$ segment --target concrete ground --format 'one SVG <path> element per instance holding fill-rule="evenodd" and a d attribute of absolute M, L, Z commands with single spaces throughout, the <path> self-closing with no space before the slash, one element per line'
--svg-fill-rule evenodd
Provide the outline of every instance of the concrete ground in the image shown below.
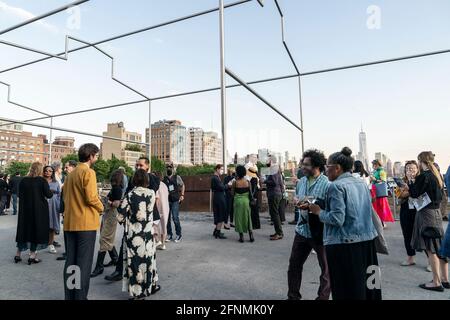
<path fill-rule="evenodd" d="M 269 241 L 269 235 L 273 233 L 273 227 L 268 223 L 268 214 L 262 214 L 262 229 L 255 231 L 255 243 L 246 242 L 242 244 L 238 242 L 238 235 L 233 231 L 226 231 L 227 240 L 215 240 L 212 236 L 213 227 L 211 214 L 182 213 L 183 240 L 180 244 L 169 243 L 167 251 L 157 251 L 157 262 L 162 290 L 150 299 L 163 299 L 216 299 L 231 300 L 248 299 L 252 300 L 285 299 L 287 290 L 287 268 L 294 232 L 294 226 L 284 224 L 285 239 L 274 242 Z M 25 262 L 14 264 L 13 259 L 15 252 L 16 217 L 8 216 L 0 216 L 0 299 L 35 300 L 58 300 L 64 298 L 62 276 L 64 262 L 56 261 L 56 256 L 44 251 L 38 255 L 44 261 L 37 265 L 28 266 Z M 379 255 L 380 264 L 382 268 L 382 287 L 384 299 L 420 300 L 449 300 L 450 290 L 441 293 L 429 292 L 418 288 L 418 284 L 431 280 L 431 274 L 425 271 L 426 259 L 424 254 L 418 254 L 416 266 L 402 267 L 398 264 L 406 257 L 399 222 L 388 226 L 385 232 L 390 248 L 390 256 Z M 89 299 L 94 300 L 99 299 L 103 300 L 128 299 L 127 293 L 121 292 L 121 282 L 111 283 L 104 280 L 103 275 L 91 280 Z M 319 270 L 316 256 L 311 254 L 305 266 L 302 293 L 304 299 L 315 299 L 318 286 Z M 120 226 L 116 241 L 119 243 L 122 230 Z M 107 268 L 105 274 L 112 272 L 114 268 Z M 287 215 L 288 221 L 292 220 L 293 215 Z M 62 243 L 62 235 L 56 240 Z"/>

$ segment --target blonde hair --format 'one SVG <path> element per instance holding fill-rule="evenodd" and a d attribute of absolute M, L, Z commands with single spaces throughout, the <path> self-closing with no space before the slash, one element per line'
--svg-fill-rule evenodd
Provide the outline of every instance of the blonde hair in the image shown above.
<path fill-rule="evenodd" d="M 39 162 L 35 162 L 31 165 L 30 170 L 28 176 L 30 177 L 34 177 L 43 176 L 43 164 Z"/>
<path fill-rule="evenodd" d="M 425 152 L 421 152 L 418 156 L 418 160 L 422 163 L 426 164 L 438 181 L 439 185 L 441 189 L 444 187 L 444 183 L 441 175 L 438 170 L 434 164 L 434 160 L 435 156 L 431 151 L 423 151 Z"/>

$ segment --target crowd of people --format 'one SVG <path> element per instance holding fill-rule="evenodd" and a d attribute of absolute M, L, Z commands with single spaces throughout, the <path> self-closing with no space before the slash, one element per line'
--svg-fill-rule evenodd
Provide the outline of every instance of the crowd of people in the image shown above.
<path fill-rule="evenodd" d="M 170 164 L 165 175 L 150 171 L 150 160 L 142 156 L 136 163 L 134 175 L 129 179 L 123 167 L 114 171 L 109 179 L 111 187 L 107 195 L 101 194 L 93 167 L 98 158 L 99 148 L 93 144 L 84 144 L 78 151 L 79 162 L 71 161 L 64 164 L 64 175 L 60 162 L 49 166 L 33 163 L 27 176 L 21 178 L 19 172 L 10 179 L 2 175 L 0 182 L 0 202 L 2 214 L 7 207 L 9 194 L 13 204 L 13 214 L 18 214 L 15 263 L 21 263 L 23 252 L 29 251 L 28 265 L 39 264 L 38 251 L 47 249 L 53 255 L 61 245 L 54 240 L 63 232 L 65 251 L 56 260 L 65 260 L 63 276 L 66 300 L 83 300 L 88 298 L 90 279 L 104 273 L 105 268 L 115 266 L 115 271 L 104 277 L 108 281 L 123 281 L 123 290 L 128 292 L 130 299 L 143 299 L 159 291 L 156 251 L 166 249 L 167 242 L 182 242 L 182 230 L 178 211 L 185 195 L 185 183 Z M 387 223 L 395 221 L 388 201 L 389 189 L 386 172 L 380 160 L 373 160 L 370 174 L 361 161 L 354 161 L 351 150 L 347 147 L 326 157 L 323 152 L 313 149 L 304 152 L 295 181 L 294 205 L 295 209 L 295 231 L 288 268 L 288 300 L 302 299 L 301 288 L 303 267 L 311 253 L 316 254 L 321 272 L 317 300 L 328 300 L 331 295 L 334 300 L 353 299 L 378 300 L 382 299 L 377 254 L 387 252 L 383 231 Z M 428 269 L 432 274 L 432 281 L 418 285 L 423 289 L 441 292 L 450 288 L 448 276 L 448 259 L 450 255 L 450 231 L 444 232 L 443 221 L 447 215 L 445 185 L 450 183 L 450 174 L 442 175 L 432 152 L 421 152 L 416 160 L 406 162 L 404 178 L 396 180 L 395 196 L 400 200 L 400 221 L 407 257 L 400 265 L 406 267 L 414 265 L 416 252 L 424 251 L 428 260 Z M 213 238 L 228 239 L 223 231 L 233 229 L 239 236 L 238 241 L 243 244 L 247 235 L 250 242 L 255 242 L 253 231 L 260 228 L 261 190 L 266 189 L 269 214 L 275 233 L 269 237 L 273 241 L 284 239 L 283 227 L 287 197 L 283 174 L 275 159 L 270 158 L 262 175 L 253 157 L 247 164 L 228 169 L 226 176 L 223 165 L 217 165 L 211 182 L 214 223 Z M 123 226 L 120 249 L 114 247 L 119 224 Z M 99 233 L 99 249 L 95 266 L 92 271 L 98 229 Z M 72 283 L 73 272 L 79 272 L 79 285 Z M 175 237 L 172 229 L 172 220 L 175 230 Z"/>
<path fill-rule="evenodd" d="M 158 292 L 162 288 L 158 283 L 158 274 L 156 264 L 156 249 L 166 250 L 166 243 L 171 241 L 178 243 L 182 240 L 181 225 L 179 217 L 179 206 L 184 198 L 184 183 L 180 176 L 175 174 L 173 166 L 167 166 L 167 176 L 149 172 L 150 160 L 143 156 L 137 161 L 133 178 L 129 181 L 124 168 L 120 167 L 112 173 L 110 179 L 111 187 L 108 195 L 102 195 L 97 183 L 96 173 L 92 168 L 98 159 L 99 149 L 95 144 L 85 144 L 79 148 L 78 155 L 79 162 L 71 160 L 64 165 L 64 175 L 60 162 L 47 167 L 38 162 L 32 164 L 27 176 L 23 177 L 18 173 L 9 181 L 1 177 L 1 208 L 7 207 L 6 195 L 10 193 L 14 203 L 14 214 L 18 214 L 16 241 L 17 251 L 13 261 L 17 264 L 21 262 L 23 252 L 29 251 L 28 266 L 42 262 L 37 256 L 38 252 L 47 249 L 49 253 L 56 254 L 61 244 L 55 241 L 57 235 L 63 233 L 65 251 L 56 259 L 65 261 L 63 276 L 66 300 L 86 300 L 89 292 L 90 279 L 103 273 L 105 268 L 115 265 L 115 271 L 104 279 L 110 281 L 123 281 L 123 289 L 129 293 L 130 299 L 142 299 Z M 118 223 L 124 227 L 120 250 L 116 249 L 115 242 Z M 95 268 L 91 270 L 94 258 L 98 229 L 99 231 L 99 247 Z M 73 273 L 78 272 L 79 283 L 73 283 Z M 172 220 L 175 227 L 176 238 L 172 232 Z M 105 258 L 108 253 L 110 261 L 105 264 Z"/>
<path fill-rule="evenodd" d="M 312 249 L 316 252 L 321 272 L 317 300 L 328 300 L 331 293 L 334 300 L 350 299 L 381 300 L 381 287 L 377 285 L 368 285 L 371 275 L 378 266 L 377 253 L 387 253 L 383 230 L 388 222 L 395 222 L 388 201 L 388 192 L 387 177 L 380 160 L 373 160 L 373 173 L 368 173 L 362 162 L 353 160 L 350 149 L 345 147 L 342 151 L 332 154 L 326 159 L 322 152 L 317 150 L 308 150 L 303 155 L 300 171 L 302 176 L 296 184 L 296 232 L 289 262 L 288 279 L 288 299 L 297 300 L 302 298 L 300 292 L 303 266 Z M 444 180 L 434 159 L 433 152 L 423 152 L 418 155 L 418 161 L 406 161 L 404 179 L 396 179 L 395 195 L 401 200 L 400 220 L 408 259 L 400 263 L 402 267 L 415 265 L 414 258 L 416 251 L 425 251 L 429 262 L 428 271 L 432 272 L 432 281 L 418 285 L 423 289 L 441 292 L 450 288 L 448 277 L 448 259 L 450 255 L 450 228 L 444 236 L 443 221 L 447 216 L 447 197 Z M 450 171 L 446 174 L 447 186 L 450 185 Z M 377 220 L 381 225 L 377 230 Z"/>
<path fill-rule="evenodd" d="M 284 176 L 280 167 L 276 162 L 276 158 L 270 158 L 266 165 L 269 171 L 267 175 L 260 175 L 256 162 L 256 157 L 252 156 L 246 165 L 239 165 L 235 168 L 228 168 L 227 174 L 222 181 L 222 177 L 224 174 L 224 166 L 219 164 L 215 168 L 214 174 L 211 180 L 211 189 L 213 194 L 212 201 L 212 205 L 215 227 L 212 235 L 217 239 L 228 239 L 221 230 L 234 228 L 239 235 L 239 242 L 244 243 L 244 234 L 248 233 L 250 242 L 254 242 L 253 230 L 261 229 L 260 211 L 261 203 L 260 191 L 266 188 L 271 225 L 273 225 L 275 233 L 269 236 L 271 241 L 280 240 L 284 237 L 282 226 L 286 220 L 285 215 L 285 210 L 287 205 L 288 197 L 285 186 Z"/>

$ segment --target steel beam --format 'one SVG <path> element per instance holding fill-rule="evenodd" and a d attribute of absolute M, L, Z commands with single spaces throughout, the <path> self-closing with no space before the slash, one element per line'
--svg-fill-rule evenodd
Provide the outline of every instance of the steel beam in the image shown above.
<path fill-rule="evenodd" d="M 27 25 L 58 13 L 74 6 L 80 5 L 84 3 L 90 1 L 88 0 L 80 0 L 65 5 L 59 8 L 53 10 L 47 13 L 40 15 L 11 27 L 4 30 L 0 31 L 0 35 L 2 35 L 9 32 L 17 29 Z"/>
<path fill-rule="evenodd" d="M 226 72 L 226 73 L 245 88 L 259 99 L 277 113 L 296 128 L 302 132 L 303 132 L 303 129 L 298 126 L 295 122 L 290 119 L 264 98 L 246 83 L 230 70 L 227 67 Z"/>
<path fill-rule="evenodd" d="M 49 129 L 57 131 L 67 132 L 75 134 L 83 135 L 110 140 L 125 142 L 135 144 L 144 145 L 148 145 L 147 143 L 132 141 L 133 140 L 122 139 L 114 137 L 107 136 L 91 133 L 89 133 L 77 130 L 57 127 L 40 124 L 21 121 L 19 120 L 14 120 L 0 117 L 1 122 L 2 121 L 11 121 L 15 123 L 31 126 L 45 129 Z"/>
<path fill-rule="evenodd" d="M 171 20 L 151 26 L 119 35 L 92 43 L 92 44 L 72 49 L 68 52 L 73 52 L 88 48 L 91 46 L 93 46 L 105 43 L 127 37 L 144 32 L 180 22 L 215 12 L 219 11 L 219 7 L 203 11 L 186 16 Z M 0 71 L 0 74 L 41 62 L 54 58 L 53 56 L 48 56 L 46 57 L 31 61 L 24 64 L 8 68 Z M 224 6 L 224 8 L 229 8 L 249 2 L 253 0 L 241 0 Z M 59 56 L 66 54 L 66 52 L 63 52 L 56 55 Z"/>

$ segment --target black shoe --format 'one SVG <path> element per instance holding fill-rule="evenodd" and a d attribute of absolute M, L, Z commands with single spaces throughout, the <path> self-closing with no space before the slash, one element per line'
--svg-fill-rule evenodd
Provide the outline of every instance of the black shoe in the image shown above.
<path fill-rule="evenodd" d="M 450 283 L 448 282 L 443 282 L 441 283 L 444 288 L 446 289 L 450 289 Z"/>
<path fill-rule="evenodd" d="M 117 270 L 110 275 L 104 277 L 105 280 L 110 281 L 119 281 L 123 279 L 123 277 L 120 272 L 118 272 Z"/>
<path fill-rule="evenodd" d="M 182 241 L 182 235 L 178 235 L 174 241 L 176 243 L 178 243 Z"/>
<path fill-rule="evenodd" d="M 216 235 L 214 235 L 216 239 L 227 239 L 227 238 L 224 234 L 220 232 L 221 231 L 216 229 L 215 234 Z"/>
<path fill-rule="evenodd" d="M 14 261 L 16 264 L 22 261 L 21 257 L 19 256 L 15 256 L 14 259 Z"/>
<path fill-rule="evenodd" d="M 116 266 L 116 265 L 118 261 L 118 254 L 115 247 L 113 247 L 113 249 L 108 252 L 111 259 L 109 263 L 108 264 L 104 264 L 104 267 Z"/>
<path fill-rule="evenodd" d="M 171 235 L 170 234 L 166 240 L 166 242 L 170 242 L 173 241 L 173 236 Z"/>
<path fill-rule="evenodd" d="M 41 262 L 42 260 L 35 258 L 29 258 L 28 261 L 28 265 L 35 264 L 37 264 Z"/>
<path fill-rule="evenodd" d="M 62 256 L 56 258 L 57 261 L 65 261 L 66 259 L 66 255 L 65 251 L 62 255 Z"/>
<path fill-rule="evenodd" d="M 61 247 L 61 244 L 55 241 L 53 242 L 53 246 L 58 248 Z"/>
<path fill-rule="evenodd" d="M 154 285 L 156 286 L 152 286 L 151 290 L 151 294 L 154 294 L 161 290 L 161 286 L 159 285 Z"/>
<path fill-rule="evenodd" d="M 106 253 L 107 252 L 98 252 L 97 260 L 96 265 L 94 270 L 91 274 L 90 276 L 91 278 L 96 277 L 104 272 L 104 268 L 103 264 Z"/>
<path fill-rule="evenodd" d="M 292 225 L 297 225 L 298 222 L 294 220 L 292 221 L 291 221 L 287 224 Z"/>
<path fill-rule="evenodd" d="M 255 240 L 253 236 L 253 234 L 251 231 L 249 232 L 250 242 L 254 242 Z"/>
<path fill-rule="evenodd" d="M 244 242 L 243 234 L 241 233 L 239 233 L 239 242 L 242 243 Z"/>
<path fill-rule="evenodd" d="M 421 288 L 427 290 L 440 292 L 444 292 L 444 287 L 442 285 L 438 286 L 429 287 L 425 285 L 427 284 L 422 284 L 418 286 Z"/>

